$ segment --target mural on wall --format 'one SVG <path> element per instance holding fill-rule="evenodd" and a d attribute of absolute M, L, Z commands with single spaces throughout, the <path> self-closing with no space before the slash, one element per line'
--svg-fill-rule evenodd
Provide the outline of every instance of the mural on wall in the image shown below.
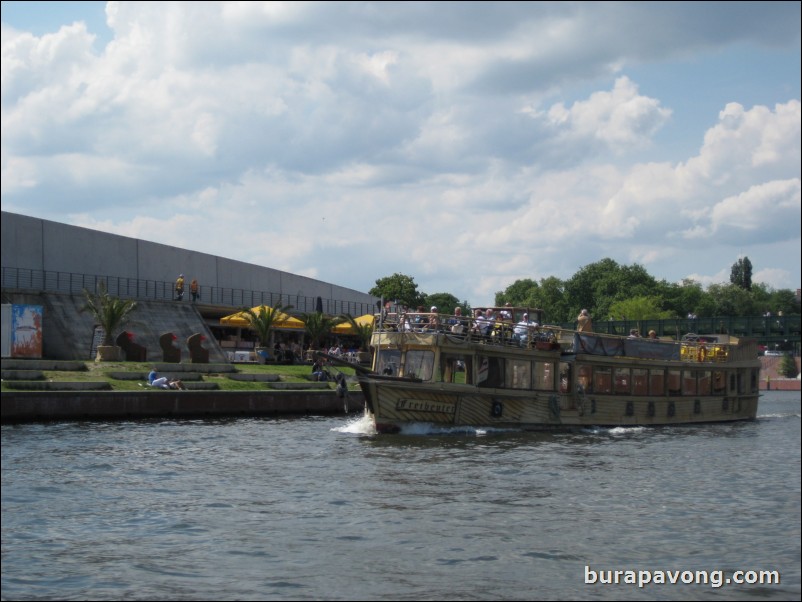
<path fill-rule="evenodd" d="M 30 305 L 21 305 L 13 304 L 12 309 L 12 332 L 11 353 L 12 357 L 42 358 L 42 341 L 43 337 L 42 328 L 42 306 Z"/>

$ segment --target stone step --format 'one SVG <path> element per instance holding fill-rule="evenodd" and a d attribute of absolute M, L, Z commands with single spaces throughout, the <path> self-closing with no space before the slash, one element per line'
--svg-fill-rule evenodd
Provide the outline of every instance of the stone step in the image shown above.
<path fill-rule="evenodd" d="M 329 385 L 334 383 L 324 382 L 274 382 L 268 386 L 273 389 L 290 390 L 300 390 L 323 389 L 331 389 Z"/>
<path fill-rule="evenodd" d="M 236 374 L 230 374 L 227 378 L 231 380 L 245 382 L 276 382 L 280 381 L 280 375 L 276 374 L 267 374 L 245 373 L 238 373 Z"/>
<path fill-rule="evenodd" d="M 0 371 L 0 377 L 3 381 L 20 380 L 40 380 L 44 379 L 44 373 L 40 370 L 10 370 L 4 369 Z"/>
<path fill-rule="evenodd" d="M 3 383 L 7 388 L 17 390 L 66 391 L 112 390 L 112 386 L 107 382 L 91 381 L 78 381 L 74 382 L 62 381 L 9 381 Z"/>
<path fill-rule="evenodd" d="M 116 380 L 124 380 L 128 381 L 132 380 L 147 381 L 148 377 L 148 373 L 144 372 L 107 372 L 107 376 Z M 184 381 L 202 381 L 204 377 L 204 374 L 183 372 L 172 373 L 169 371 L 159 372 L 159 376 L 166 376 L 168 380 L 177 379 Z"/>
<path fill-rule="evenodd" d="M 0 363 L 2 370 L 32 370 L 55 371 L 87 371 L 86 363 L 81 361 L 32 359 L 4 358 Z"/>
<path fill-rule="evenodd" d="M 236 366 L 229 364 L 223 364 L 217 363 L 213 364 L 183 363 L 153 363 L 152 365 L 158 372 L 162 372 L 168 374 L 182 372 L 196 372 L 206 374 L 220 373 L 225 374 L 238 372 Z"/>

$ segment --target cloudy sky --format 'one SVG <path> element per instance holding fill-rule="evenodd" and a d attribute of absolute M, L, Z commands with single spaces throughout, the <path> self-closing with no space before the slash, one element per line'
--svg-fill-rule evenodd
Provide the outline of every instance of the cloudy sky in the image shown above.
<path fill-rule="evenodd" d="M 365 292 L 380 278 L 398 272 L 412 276 L 423 293 L 449 292 L 474 304 L 485 303 L 518 278 L 570 277 L 581 267 L 609 256 L 621 264 L 639 263 L 658 279 L 728 282 L 731 265 L 746 255 L 754 265 L 753 279 L 777 289 L 801 286 L 800 2 L 467 2 L 3 2 L 2 7 L 2 210 L 192 249 L 301 274 Z"/>

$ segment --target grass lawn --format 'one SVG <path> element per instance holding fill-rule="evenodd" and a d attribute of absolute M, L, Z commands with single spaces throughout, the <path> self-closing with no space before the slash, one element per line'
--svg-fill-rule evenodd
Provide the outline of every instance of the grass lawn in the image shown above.
<path fill-rule="evenodd" d="M 148 373 L 153 368 L 154 362 L 98 362 L 86 361 L 86 370 L 76 371 L 43 371 L 44 380 L 71 382 L 91 382 L 104 381 L 109 383 L 113 390 L 141 390 Z M 281 365 L 235 364 L 236 373 L 245 374 L 269 374 L 278 375 L 281 382 L 308 382 L 311 371 L 311 365 Z M 264 390 L 269 388 L 269 383 L 256 381 L 237 381 L 229 378 L 230 373 L 207 373 L 202 371 L 203 365 L 199 366 L 203 381 L 217 383 L 220 390 L 236 391 L 241 390 Z M 137 373 L 142 375 L 141 379 L 125 379 L 113 378 L 110 374 L 119 372 Z M 354 373 L 353 367 L 328 367 L 333 376 L 338 369 L 348 377 L 353 377 Z M 177 371 L 172 373 L 168 370 L 164 370 L 159 373 L 164 376 L 181 378 L 182 372 Z M 359 389 L 354 379 L 348 378 L 349 389 Z M 1 390 L 11 390 L 3 381 Z M 329 387 L 334 388 L 335 384 L 331 382 Z"/>

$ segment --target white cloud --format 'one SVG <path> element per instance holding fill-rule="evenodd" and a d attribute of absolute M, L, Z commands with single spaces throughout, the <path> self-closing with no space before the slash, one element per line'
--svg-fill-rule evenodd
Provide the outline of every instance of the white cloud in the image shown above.
<path fill-rule="evenodd" d="M 718 4 L 494 3 L 107 3 L 106 15 L 115 38 L 98 54 L 93 49 L 94 36 L 80 21 L 39 37 L 2 25 L 2 208 L 267 265 L 367 291 L 378 278 L 399 271 L 413 276 L 424 292 L 449 292 L 475 303 L 487 302 L 516 278 L 569 277 L 580 267 L 608 256 L 620 262 L 641 262 L 655 276 L 677 281 L 694 271 L 701 282 L 720 277 L 743 250 L 774 286 L 799 286 L 800 113 L 798 64 L 770 62 L 776 80 L 796 87 L 794 95 L 755 104 L 735 96 L 719 104 L 720 114 L 701 115 L 688 147 L 699 149 L 693 156 L 672 154 L 656 142 L 689 116 L 676 113 L 672 94 L 712 95 L 721 83 L 700 67 L 738 43 L 777 48 L 798 60 L 799 36 L 786 25 L 800 10 L 793 5 L 742 5 L 737 15 Z M 688 70 L 685 88 L 676 91 L 643 85 L 627 71 L 646 63 L 657 75 L 665 69 Z M 747 78 L 746 65 L 737 65 L 738 78 Z M 769 89 L 762 78 L 753 89 Z"/>

